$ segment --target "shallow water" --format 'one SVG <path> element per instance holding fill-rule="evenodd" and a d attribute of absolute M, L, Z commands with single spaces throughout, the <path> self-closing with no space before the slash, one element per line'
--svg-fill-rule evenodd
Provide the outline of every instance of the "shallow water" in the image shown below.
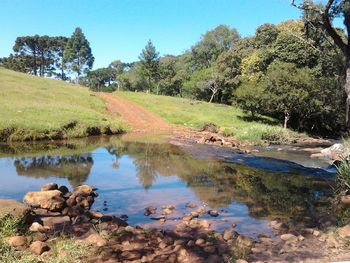
<path fill-rule="evenodd" d="M 96 186 L 100 196 L 96 199 L 93 209 L 120 216 L 124 214 L 128 215 L 130 224 L 156 227 L 171 228 L 180 217 L 194 210 L 186 207 L 188 202 L 218 210 L 221 216 L 213 218 L 208 215 L 204 217 L 211 221 L 213 229 L 221 231 L 236 222 L 238 232 L 254 237 L 261 233 L 272 234 L 268 224 L 269 220 L 278 218 L 302 220 L 305 216 L 311 217 L 318 211 L 327 210 L 328 206 L 326 199 L 331 193 L 330 186 L 332 175 L 321 169 L 306 168 L 297 164 L 269 158 L 253 157 L 225 149 L 206 146 L 190 146 L 183 148 L 151 139 L 128 139 L 111 137 L 58 143 L 45 143 L 10 145 L 0 145 L 0 198 L 14 198 L 21 200 L 26 192 L 38 190 L 44 182 L 54 182 L 72 187 L 84 183 Z M 162 205 L 173 205 L 177 208 L 164 225 L 143 215 L 146 206 L 156 206 L 160 213 Z"/>

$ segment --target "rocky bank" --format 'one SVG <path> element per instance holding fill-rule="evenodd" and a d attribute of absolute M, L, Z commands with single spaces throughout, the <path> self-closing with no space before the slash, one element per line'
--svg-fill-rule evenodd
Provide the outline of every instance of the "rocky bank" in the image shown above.
<path fill-rule="evenodd" d="M 0 200 L 0 217 L 10 213 L 15 216 L 23 218 L 28 227 L 27 234 L 7 237 L 5 242 L 19 251 L 25 251 L 36 256 L 42 262 L 50 262 L 53 254 L 52 240 L 63 239 L 67 237 L 71 237 L 89 246 L 89 253 L 79 259 L 82 262 L 185 262 L 191 263 L 238 262 L 326 262 L 333 260 L 341 260 L 350 259 L 350 254 L 348 249 L 350 234 L 350 225 L 338 229 L 334 228 L 334 217 L 321 217 L 318 223 L 298 225 L 293 222 L 271 221 L 271 227 L 274 231 L 274 236 L 260 235 L 256 240 L 238 233 L 234 224 L 223 232 L 215 232 L 210 229 L 210 223 L 206 220 L 201 218 L 204 214 L 208 214 L 214 218 L 218 217 L 218 211 L 195 206 L 189 202 L 188 207 L 191 211 L 181 219 L 173 230 L 167 231 L 156 229 L 145 229 L 139 226 L 129 226 L 125 220 L 114 216 L 91 210 L 91 206 L 98 195 L 94 187 L 86 185 L 77 186 L 71 193 L 66 186 L 59 186 L 54 183 L 49 183 L 42 186 L 40 191 L 27 193 L 24 197 L 24 204 L 12 200 L 4 199 Z M 175 207 L 171 205 L 165 205 L 161 208 L 151 207 L 145 208 L 145 215 L 162 223 L 174 212 Z"/>

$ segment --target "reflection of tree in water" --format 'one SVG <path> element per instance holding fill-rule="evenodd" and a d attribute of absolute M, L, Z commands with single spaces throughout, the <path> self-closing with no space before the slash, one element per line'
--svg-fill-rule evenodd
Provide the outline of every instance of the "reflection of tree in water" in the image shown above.
<path fill-rule="evenodd" d="M 123 152 L 133 158 L 137 171 L 137 176 L 140 182 L 145 188 L 150 188 L 157 178 L 157 176 L 167 176 L 176 175 L 182 179 L 196 194 L 199 199 L 213 207 L 221 207 L 231 204 L 233 201 L 245 203 L 248 207 L 250 214 L 256 217 L 264 217 L 268 215 L 276 217 L 301 217 L 314 211 L 327 208 L 328 202 L 322 203 L 326 198 L 322 198 L 330 193 L 329 181 L 314 178 L 303 175 L 287 173 L 276 173 L 249 167 L 245 165 L 212 160 L 195 158 L 191 155 L 180 148 L 169 144 L 145 143 L 123 143 Z M 119 157 L 124 153 L 119 152 Z"/>
<path fill-rule="evenodd" d="M 27 158 L 16 158 L 14 162 L 16 169 L 18 175 L 24 176 L 28 176 L 38 178 L 43 178 L 54 177 L 67 178 L 70 183 L 73 187 L 83 183 L 86 181 L 93 165 L 93 160 L 90 154 L 80 154 L 82 155 L 62 156 L 46 156 Z"/>

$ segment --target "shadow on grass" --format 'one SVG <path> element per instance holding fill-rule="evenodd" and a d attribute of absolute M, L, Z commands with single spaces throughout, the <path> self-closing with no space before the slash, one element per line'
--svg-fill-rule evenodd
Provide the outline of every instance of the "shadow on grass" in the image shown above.
<path fill-rule="evenodd" d="M 269 125 L 278 125 L 280 121 L 272 119 L 262 116 L 254 116 L 248 115 L 250 116 L 236 116 L 239 117 L 237 118 L 246 122 L 256 122 Z"/>

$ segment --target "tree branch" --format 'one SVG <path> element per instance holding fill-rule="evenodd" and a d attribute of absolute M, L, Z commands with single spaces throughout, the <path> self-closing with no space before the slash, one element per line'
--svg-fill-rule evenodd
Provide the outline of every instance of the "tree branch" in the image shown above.
<path fill-rule="evenodd" d="M 346 55 L 349 52 L 347 42 L 346 44 L 333 26 L 331 22 L 330 15 L 330 10 L 335 1 L 336 0 L 328 0 L 323 10 L 319 8 L 313 7 L 309 5 L 296 5 L 295 0 L 291 0 L 291 5 L 301 10 L 311 10 L 319 12 L 322 17 L 323 25 L 323 26 L 334 42 Z M 350 22 L 349 24 L 349 29 L 350 27 Z"/>
<path fill-rule="evenodd" d="M 342 39 L 336 31 L 332 24 L 330 20 L 330 16 L 329 12 L 334 2 L 334 0 L 328 0 L 327 4 L 326 4 L 324 13 L 322 14 L 325 29 L 331 37 L 337 46 L 345 53 L 347 53 L 347 45 Z"/>

